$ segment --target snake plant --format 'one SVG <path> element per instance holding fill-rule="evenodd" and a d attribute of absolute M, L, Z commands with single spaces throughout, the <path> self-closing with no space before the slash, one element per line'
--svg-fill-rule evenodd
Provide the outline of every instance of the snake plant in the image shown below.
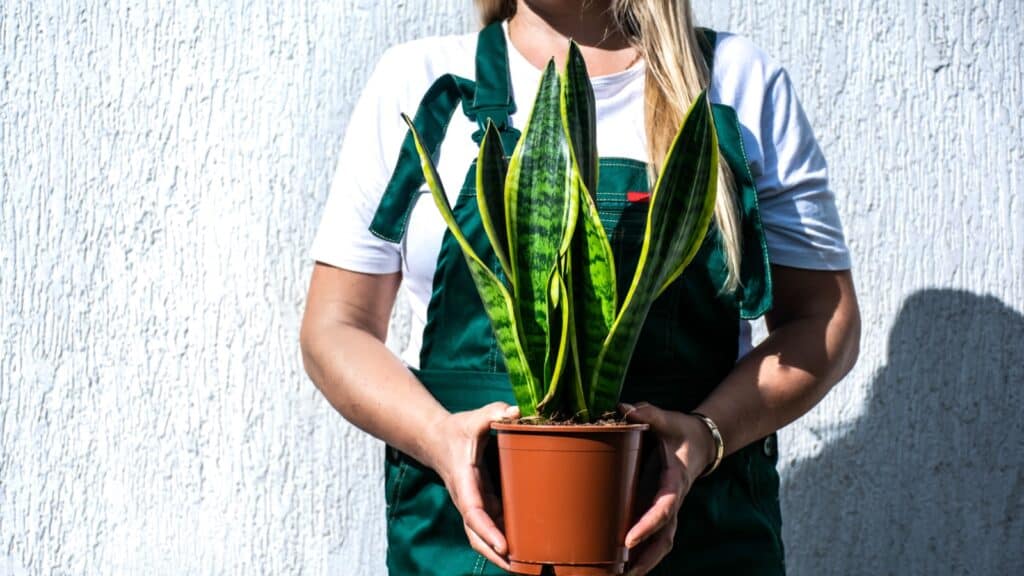
<path fill-rule="evenodd" d="M 715 200 L 718 164 L 718 142 L 706 91 L 694 100 L 669 150 L 649 200 L 642 247 L 634 276 L 630 279 L 616 279 L 613 252 L 597 210 L 598 160 L 593 92 L 579 47 L 571 41 L 565 69 L 559 74 L 552 59 L 545 69 L 531 114 L 511 157 L 507 161 L 497 129 L 489 123 L 479 149 L 476 168 L 476 202 L 482 224 L 498 261 L 492 266 L 477 254 L 458 226 L 432 159 L 408 116 L 402 115 L 410 129 L 432 197 L 461 248 L 504 357 L 514 397 L 524 418 L 589 422 L 614 412 L 637 339 L 652 303 L 682 273 L 698 251 L 710 224 Z M 619 305 L 618 293 L 623 287 L 627 292 Z"/>

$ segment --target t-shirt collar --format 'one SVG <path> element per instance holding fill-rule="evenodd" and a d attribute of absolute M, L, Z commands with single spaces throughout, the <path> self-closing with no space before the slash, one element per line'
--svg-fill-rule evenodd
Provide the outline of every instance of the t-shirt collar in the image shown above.
<path fill-rule="evenodd" d="M 628 68 L 619 72 L 590 78 L 597 101 L 612 96 L 643 75 L 645 68 L 645 61 L 641 58 Z M 534 86 L 539 83 L 543 70 L 536 68 L 511 42 L 508 30 L 508 20 L 502 21 L 502 27 L 508 49 L 510 72 L 513 79 L 520 78 L 524 79 L 530 78 Z"/>

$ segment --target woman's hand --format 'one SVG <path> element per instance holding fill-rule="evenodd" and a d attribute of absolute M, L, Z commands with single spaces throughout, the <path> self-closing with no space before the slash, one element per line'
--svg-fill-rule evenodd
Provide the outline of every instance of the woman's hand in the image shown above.
<path fill-rule="evenodd" d="M 494 402 L 476 410 L 452 413 L 443 418 L 435 428 L 429 465 L 435 469 L 441 477 L 455 505 L 462 516 L 467 537 L 473 549 L 504 570 L 509 570 L 506 539 L 495 520 L 501 523 L 501 504 L 483 461 L 484 449 L 489 439 L 491 422 L 505 418 L 515 418 L 519 416 L 518 408 L 501 402 Z"/>
<path fill-rule="evenodd" d="M 631 423 L 648 423 L 660 442 L 658 453 L 662 462 L 658 489 L 651 506 L 627 533 L 625 544 L 630 550 L 630 558 L 628 576 L 642 576 L 658 564 L 672 550 L 677 522 L 677 514 L 683 500 L 693 483 L 713 460 L 715 445 L 709 430 L 699 418 L 679 412 L 663 410 L 647 403 L 642 402 L 635 405 L 621 404 L 620 409 Z"/>

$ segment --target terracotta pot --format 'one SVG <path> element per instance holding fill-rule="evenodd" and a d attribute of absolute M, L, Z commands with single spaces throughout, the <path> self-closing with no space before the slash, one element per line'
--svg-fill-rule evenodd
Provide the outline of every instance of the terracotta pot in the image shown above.
<path fill-rule="evenodd" d="M 609 426 L 587 425 L 563 425 L 549 426 L 494 423 L 492 429 L 497 430 L 505 533 L 508 540 L 510 562 L 514 572 L 531 575 L 553 574 L 559 576 L 602 576 L 622 574 L 628 559 L 624 540 L 632 519 L 638 472 L 638 459 L 642 434 L 649 426 L 642 424 Z"/>

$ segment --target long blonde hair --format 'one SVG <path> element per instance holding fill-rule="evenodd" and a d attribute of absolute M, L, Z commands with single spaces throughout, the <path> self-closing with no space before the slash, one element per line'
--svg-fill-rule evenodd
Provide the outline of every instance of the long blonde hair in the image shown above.
<path fill-rule="evenodd" d="M 650 172 L 652 176 L 656 174 L 691 103 L 710 82 L 710 74 L 701 51 L 689 0 L 611 0 L 611 10 L 616 24 L 644 59 L 647 69 L 645 91 L 645 120 Z M 718 186 L 714 215 L 726 261 L 727 275 L 723 290 L 732 291 L 739 287 L 741 250 L 741 230 L 733 175 L 726 162 L 719 163 Z M 476 0 L 482 25 L 510 18 L 516 11 L 516 0 Z"/>

